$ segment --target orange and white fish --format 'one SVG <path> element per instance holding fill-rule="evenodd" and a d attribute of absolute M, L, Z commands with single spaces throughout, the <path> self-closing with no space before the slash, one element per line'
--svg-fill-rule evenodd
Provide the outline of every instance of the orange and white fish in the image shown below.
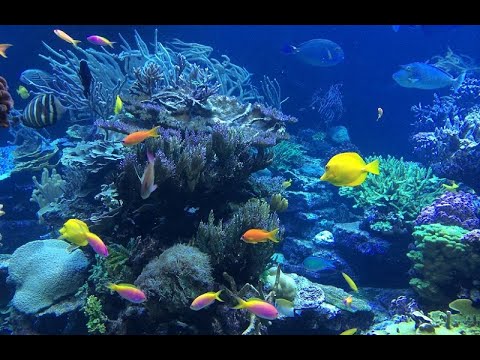
<path fill-rule="evenodd" d="M 120 296 L 134 303 L 141 303 L 146 300 L 146 296 L 144 292 L 135 286 L 131 284 L 126 284 L 124 283 L 120 284 L 116 284 L 110 283 L 106 286 L 111 290 L 116 291 Z"/>
<path fill-rule="evenodd" d="M 7 58 L 6 54 L 6 50 L 10 47 L 14 45 L 10 44 L 0 44 L 0 56 L 5 57 L 3 58 Z"/>
<path fill-rule="evenodd" d="M 383 109 L 379 107 L 377 110 L 377 121 L 382 117 L 384 112 Z"/>
<path fill-rule="evenodd" d="M 266 242 L 269 240 L 273 242 L 278 243 L 279 241 L 276 237 L 277 234 L 279 230 L 279 228 L 277 228 L 269 232 L 269 231 L 266 230 L 260 229 L 251 229 L 247 231 L 242 235 L 241 240 L 247 243 L 251 243 L 255 244 L 257 243 Z"/>
<path fill-rule="evenodd" d="M 75 46 L 73 47 L 77 47 L 77 44 L 81 42 L 80 40 L 76 40 L 74 39 L 63 31 L 58 29 L 55 29 L 54 32 L 58 37 L 67 42 L 73 45 Z"/>
<path fill-rule="evenodd" d="M 150 130 L 147 130 L 137 131 L 126 136 L 122 141 L 123 145 L 126 146 L 132 146 L 140 143 L 148 138 L 153 137 L 155 138 L 159 136 L 157 132 L 159 126 L 155 127 Z"/>
<path fill-rule="evenodd" d="M 224 302 L 219 296 L 222 291 L 221 289 L 220 291 L 216 292 L 208 292 L 201 295 L 194 299 L 190 307 L 190 309 L 197 311 L 206 307 L 210 305 L 216 300 L 221 301 L 219 302 Z"/>
<path fill-rule="evenodd" d="M 147 151 L 147 155 L 148 161 L 147 165 L 141 178 L 140 177 L 141 187 L 141 195 L 142 199 L 147 199 L 152 192 L 156 190 L 158 186 L 153 182 L 155 181 L 154 176 L 155 172 L 154 165 L 155 159 L 154 155 Z"/>

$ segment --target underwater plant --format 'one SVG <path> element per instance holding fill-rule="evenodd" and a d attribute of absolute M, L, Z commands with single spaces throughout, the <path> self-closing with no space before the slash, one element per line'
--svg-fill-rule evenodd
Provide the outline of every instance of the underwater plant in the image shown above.
<path fill-rule="evenodd" d="M 104 313 L 102 304 L 100 300 L 94 295 L 87 296 L 86 302 L 83 308 L 83 311 L 88 320 L 86 324 L 87 329 L 90 334 L 106 334 L 106 323 L 108 319 Z"/>

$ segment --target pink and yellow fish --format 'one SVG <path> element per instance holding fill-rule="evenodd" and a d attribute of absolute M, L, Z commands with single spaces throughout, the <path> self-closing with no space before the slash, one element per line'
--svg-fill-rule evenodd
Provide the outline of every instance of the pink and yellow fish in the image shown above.
<path fill-rule="evenodd" d="M 140 177 L 141 187 L 141 195 L 142 199 L 147 199 L 152 192 L 156 190 L 158 186 L 154 183 L 155 179 L 154 176 L 155 172 L 154 167 L 155 158 L 154 155 L 147 151 L 147 155 L 148 161 L 147 165 L 141 178 Z"/>
<path fill-rule="evenodd" d="M 238 305 L 232 309 L 245 309 L 257 316 L 261 318 L 269 320 L 273 320 L 277 318 L 279 314 L 277 309 L 271 304 L 263 300 L 256 298 L 251 298 L 246 301 L 242 299 L 237 297 Z"/>
<path fill-rule="evenodd" d="M 135 286 L 131 284 L 122 283 L 120 284 L 115 284 L 111 283 L 106 286 L 111 290 L 116 291 L 119 295 L 125 299 L 134 303 L 141 303 L 146 300 L 146 296 L 144 292 Z"/>
<path fill-rule="evenodd" d="M 113 44 L 116 42 L 112 42 L 104 37 L 102 37 L 97 35 L 94 35 L 87 37 L 87 39 L 90 43 L 101 46 L 107 46 L 107 45 L 113 48 Z"/>
<path fill-rule="evenodd" d="M 107 257 L 108 255 L 108 250 L 106 246 L 102 240 L 95 234 L 90 232 L 86 233 L 86 238 L 89 244 L 97 254 L 103 257 Z"/>
<path fill-rule="evenodd" d="M 9 47 L 14 46 L 11 44 L 0 44 L 0 56 L 5 57 L 3 58 L 7 58 L 6 51 Z"/>
<path fill-rule="evenodd" d="M 194 299 L 190 307 L 190 309 L 197 311 L 206 307 L 210 305 L 216 300 L 223 302 L 223 301 L 219 296 L 222 291 L 221 289 L 220 291 L 216 292 L 208 292 L 201 295 Z"/>
<path fill-rule="evenodd" d="M 80 40 L 76 40 L 74 39 L 63 31 L 58 29 L 55 29 L 54 32 L 58 37 L 67 42 L 73 45 L 75 46 L 73 47 L 77 47 L 77 44 L 81 42 Z"/>
<path fill-rule="evenodd" d="M 159 127 L 158 126 L 148 130 L 137 131 L 135 132 L 130 134 L 123 139 L 122 142 L 124 146 L 132 146 L 140 143 L 147 139 L 147 138 L 154 137 L 154 138 L 159 137 L 157 131 Z"/>
<path fill-rule="evenodd" d="M 89 231 L 87 224 L 80 220 L 76 219 L 69 219 L 63 226 L 59 231 L 62 235 L 58 239 L 64 239 L 73 244 L 69 246 L 68 250 L 72 251 L 79 247 L 90 245 L 96 253 L 104 257 L 108 256 L 108 250 L 106 246 L 100 238 L 95 234 Z"/>
<path fill-rule="evenodd" d="M 254 244 L 259 243 L 266 242 L 269 240 L 273 242 L 278 243 L 279 241 L 276 237 L 277 234 L 279 230 L 277 227 L 275 230 L 269 231 L 261 229 L 251 229 L 247 231 L 242 235 L 241 240 L 247 243 L 252 243 Z"/>

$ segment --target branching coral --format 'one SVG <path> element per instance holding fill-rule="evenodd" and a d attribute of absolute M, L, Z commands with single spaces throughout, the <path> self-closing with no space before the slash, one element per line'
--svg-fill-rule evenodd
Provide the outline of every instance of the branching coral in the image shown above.
<path fill-rule="evenodd" d="M 343 114 L 344 110 L 341 90 L 342 84 L 335 84 L 330 86 L 329 90 L 323 93 L 321 89 L 317 90 L 312 96 L 311 102 L 309 106 L 311 109 L 315 110 L 319 113 L 320 119 L 319 124 L 324 127 L 328 127 L 339 120 Z"/>
<path fill-rule="evenodd" d="M 194 242 L 195 246 L 204 252 L 211 255 L 212 263 L 214 265 L 216 278 L 219 282 L 224 271 L 228 271 L 237 281 L 248 282 L 253 282 L 257 280 L 267 264 L 274 251 L 274 244 L 271 242 L 254 245 L 241 241 L 241 237 L 245 231 L 254 228 L 272 230 L 279 227 L 279 221 L 277 215 L 270 213 L 270 206 L 264 200 L 252 199 L 237 210 L 232 219 L 224 224 L 222 220 L 215 224 L 215 218 L 212 211 L 209 216 L 207 223 L 201 222 L 198 229 Z"/>
<path fill-rule="evenodd" d="M 380 230 L 386 226 L 374 225 L 380 222 L 388 222 L 398 228 L 399 233 L 415 219 L 423 207 L 429 204 L 439 195 L 443 192 L 441 184 L 442 180 L 433 175 L 431 169 L 422 167 L 415 163 L 406 161 L 389 156 L 385 158 L 380 156 L 380 176 L 368 176 L 366 180 L 360 187 L 343 187 L 339 188 L 339 195 L 355 199 L 354 207 L 369 210 L 365 219 L 370 229 Z M 366 162 L 372 161 L 374 157 L 367 157 Z"/>

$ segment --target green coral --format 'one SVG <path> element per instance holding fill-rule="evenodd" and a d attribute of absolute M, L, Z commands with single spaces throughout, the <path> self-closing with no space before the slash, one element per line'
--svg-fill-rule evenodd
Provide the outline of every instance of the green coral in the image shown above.
<path fill-rule="evenodd" d="M 32 178 L 36 189 L 33 190 L 30 201 L 35 202 L 39 205 L 40 209 L 37 213 L 40 222 L 43 223 L 43 215 L 57 205 L 57 202 L 64 193 L 65 191 L 66 182 L 59 173 L 58 175 L 55 168 L 53 169 L 50 176 L 48 169 L 44 167 L 41 178 L 41 183 L 39 183 L 35 175 Z"/>
<path fill-rule="evenodd" d="M 196 235 L 194 243 L 200 250 L 210 255 L 215 269 L 215 277 L 219 282 L 223 277 L 223 272 L 227 272 L 239 282 L 256 282 L 274 253 L 276 244 L 270 241 L 257 244 L 247 244 L 241 240 L 242 235 L 248 230 L 253 228 L 271 230 L 279 228 L 279 220 L 277 215 L 271 212 L 270 205 L 263 200 L 252 198 L 234 213 L 233 218 L 224 224 L 222 219 L 216 225 L 213 210 L 210 214 L 207 222 L 201 222 Z M 278 238 L 282 236 L 280 231 Z"/>
<path fill-rule="evenodd" d="M 87 299 L 83 309 L 84 313 L 88 320 L 86 325 L 87 329 L 90 334 L 106 334 L 106 323 L 108 319 L 104 313 L 102 304 L 100 300 L 94 295 L 89 295 Z"/>
<path fill-rule="evenodd" d="M 379 222 L 384 222 L 390 219 L 398 219 L 405 224 L 410 224 L 416 219 L 422 208 L 428 205 L 443 192 L 442 184 L 445 180 L 432 175 L 432 168 L 425 168 L 416 163 L 402 160 L 403 158 L 397 159 L 389 155 L 385 158 L 381 156 L 377 157 L 368 157 L 364 160 L 368 163 L 379 158 L 380 166 L 380 175 L 369 175 L 361 186 L 353 187 L 341 187 L 338 194 L 355 200 L 354 208 L 372 209 L 383 215 L 372 225 L 372 230 L 378 230 L 391 229 L 383 223 L 375 224 Z"/>
<path fill-rule="evenodd" d="M 273 161 L 271 165 L 271 168 L 280 172 L 290 171 L 293 168 L 298 168 L 302 166 L 304 162 L 306 150 L 303 146 L 297 143 L 290 141 L 283 141 L 273 147 L 274 153 Z"/>
<path fill-rule="evenodd" d="M 372 310 L 369 304 L 364 300 L 356 295 L 352 295 L 352 300 L 351 306 L 345 304 L 344 301 L 350 294 L 344 291 L 343 289 L 328 285 L 319 284 L 325 295 L 325 302 L 329 304 L 333 305 L 339 309 L 354 313 L 358 311 L 370 311 Z"/>
<path fill-rule="evenodd" d="M 466 244 L 461 242 L 461 238 L 469 231 L 457 226 L 447 226 L 439 224 L 429 224 L 415 227 L 413 234 L 415 241 L 415 248 L 407 254 L 408 258 L 414 263 L 413 267 L 416 277 L 410 280 L 410 284 L 421 297 L 430 302 L 442 303 L 449 300 L 458 289 L 454 284 L 458 284 L 458 279 L 466 279 L 470 278 L 477 272 L 480 265 L 480 255 L 474 253 L 470 247 Z"/>

